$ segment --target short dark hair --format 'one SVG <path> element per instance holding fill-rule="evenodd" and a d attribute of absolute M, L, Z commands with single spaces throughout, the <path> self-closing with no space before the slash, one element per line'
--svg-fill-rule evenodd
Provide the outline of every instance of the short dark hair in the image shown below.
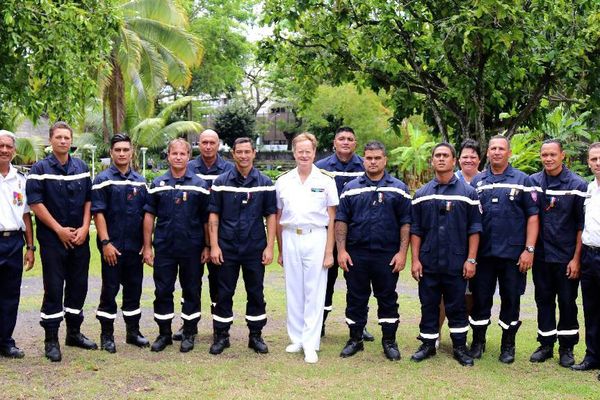
<path fill-rule="evenodd" d="M 595 142 L 593 143 L 589 146 L 588 153 L 589 156 L 589 151 L 593 149 L 599 149 L 600 147 L 600 142 Z"/>
<path fill-rule="evenodd" d="M 127 142 L 131 144 L 131 138 L 124 133 L 116 133 L 111 139 L 110 144 L 110 148 L 112 149 L 116 143 L 123 142 Z"/>
<path fill-rule="evenodd" d="M 73 135 L 73 130 L 67 122 L 61 121 L 56 121 L 49 129 L 49 136 L 51 139 L 53 135 L 55 130 L 60 129 L 65 129 L 69 131 L 72 139 Z"/>
<path fill-rule="evenodd" d="M 551 138 L 552 139 L 547 139 L 542 142 L 542 146 L 546 144 L 557 144 L 561 152 L 563 151 L 563 147 L 561 142 L 560 140 Z"/>
<path fill-rule="evenodd" d="M 255 145 L 252 139 L 248 137 L 239 137 L 235 139 L 235 140 L 232 147 L 232 151 L 235 151 L 236 146 L 239 144 L 250 143 L 253 150 L 255 150 Z"/>
<path fill-rule="evenodd" d="M 459 155 L 462 155 L 463 150 L 466 149 L 471 149 L 476 152 L 477 156 L 481 159 L 481 155 L 479 142 L 473 139 L 469 138 L 467 138 L 461 143 L 460 148 Z"/>
<path fill-rule="evenodd" d="M 449 148 L 454 159 L 455 157 L 456 159 L 456 151 L 454 147 L 450 143 L 446 142 L 442 142 L 437 144 L 433 147 L 431 154 L 432 158 L 435 153 L 436 150 L 441 147 L 445 147 Z"/>
<path fill-rule="evenodd" d="M 504 140 L 507 142 L 508 150 L 510 150 L 511 146 L 509 138 L 506 137 L 506 136 L 499 134 L 498 134 L 491 137 L 488 142 L 488 148 L 489 146 L 489 142 L 490 144 L 492 140 L 499 139 Z"/>
<path fill-rule="evenodd" d="M 354 131 L 351 127 L 347 126 L 341 126 L 343 127 L 339 127 L 336 131 L 334 137 L 343 132 L 348 132 L 352 134 L 353 136 L 357 136 L 356 135 Z"/>
<path fill-rule="evenodd" d="M 371 140 L 364 145 L 364 149 L 365 153 L 368 150 L 372 151 L 376 150 L 380 150 L 383 152 L 384 156 L 387 156 L 387 151 L 385 146 L 382 142 L 375 140 Z"/>

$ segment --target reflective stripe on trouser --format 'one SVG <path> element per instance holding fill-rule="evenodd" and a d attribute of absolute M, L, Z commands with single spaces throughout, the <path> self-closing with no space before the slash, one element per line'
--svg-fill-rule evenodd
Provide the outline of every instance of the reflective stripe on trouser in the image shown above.
<path fill-rule="evenodd" d="M 246 319 L 248 327 L 250 331 L 260 331 L 265 326 L 267 321 L 266 314 L 266 304 L 264 298 L 263 282 L 264 282 L 265 267 L 262 263 L 260 254 L 251 260 L 236 260 L 227 254 L 223 254 L 224 261 L 220 268 L 218 279 L 219 284 L 218 291 L 218 299 L 214 308 L 213 319 L 213 328 L 216 330 L 228 330 L 233 321 L 233 297 L 235 292 L 240 270 L 241 269 L 247 295 L 246 310 Z"/>
<path fill-rule="evenodd" d="M 40 254 L 42 265 L 44 288 L 44 295 L 41 310 L 41 318 L 40 325 L 48 329 L 58 329 L 64 315 L 68 328 L 78 330 L 83 320 L 83 309 L 88 287 L 88 275 L 90 255 L 89 245 L 87 241 L 82 245 L 68 250 L 61 246 L 47 245 L 40 245 Z"/>
<path fill-rule="evenodd" d="M 284 266 L 286 289 L 287 328 L 288 334 L 292 343 L 301 343 L 305 348 L 319 350 L 320 346 L 320 336 L 322 324 L 325 293 L 327 282 L 327 269 L 323 268 L 324 253 L 327 239 L 327 230 L 323 228 L 301 235 L 296 235 L 294 231 L 284 229 L 282 233 L 282 254 Z"/>
<path fill-rule="evenodd" d="M 551 263 L 546 263 L 540 260 L 535 260 L 533 268 L 533 279 L 535 290 L 535 299 L 537 307 L 538 334 L 537 339 L 540 344 L 547 345 L 553 344 L 558 339 L 560 346 L 572 347 L 579 342 L 579 326 L 577 318 L 578 310 L 576 303 L 578 292 L 579 279 L 572 280 L 565 277 L 567 264 Z M 556 324 L 556 300 L 558 300 L 559 320 Z"/>
<path fill-rule="evenodd" d="M 454 346 L 466 345 L 466 340 L 468 328 L 468 324 L 465 299 L 465 291 L 467 282 L 462 276 L 427 272 L 427 267 L 423 266 L 424 273 L 420 280 L 418 285 L 419 291 L 419 297 L 421 304 L 421 321 L 419 327 L 420 331 L 419 338 L 424 341 L 435 341 L 439 336 L 439 308 L 440 302 L 443 297 L 451 338 Z"/>
<path fill-rule="evenodd" d="M 117 316 L 117 308 L 116 297 L 122 284 L 123 288 L 122 303 L 123 317 L 126 323 L 137 323 L 141 317 L 140 303 L 140 299 L 142 291 L 143 271 L 143 267 L 142 256 L 134 252 L 125 252 L 118 257 L 116 266 L 109 266 L 102 257 L 102 287 L 100 297 L 100 302 L 96 314 L 96 318 L 101 321 L 108 322 L 114 321 Z"/>
<path fill-rule="evenodd" d="M 581 260 L 581 282 L 583 309 L 585 321 L 585 332 L 586 354 L 584 359 L 592 363 L 600 363 L 600 251 L 595 251 L 583 246 Z"/>
<path fill-rule="evenodd" d="M 6 347 L 15 345 L 12 335 L 16 324 L 20 295 L 20 288 L 22 279 L 23 267 L 23 249 L 24 241 L 22 235 L 15 235 L 0 239 L 0 346 Z"/>
<path fill-rule="evenodd" d="M 479 257 L 477 268 L 477 272 L 470 282 L 473 298 L 473 307 L 470 318 L 471 325 L 474 329 L 478 326 L 489 325 L 494 294 L 498 282 L 501 301 L 499 319 L 499 324 L 504 330 L 511 329 L 518 325 L 520 310 L 520 298 L 525 286 L 526 275 L 520 272 L 516 260 L 493 257 Z"/>
<path fill-rule="evenodd" d="M 399 318 L 398 307 L 398 296 L 396 289 L 399 273 L 393 273 L 389 263 L 395 253 L 374 252 L 354 249 L 349 252 L 353 262 L 348 272 L 343 272 L 347 285 L 346 304 L 346 320 L 351 330 L 362 332 L 367 322 L 368 303 L 371 292 L 371 285 L 378 304 L 378 317 L 384 338 L 394 338 L 397 330 Z"/>
<path fill-rule="evenodd" d="M 159 326 L 169 326 L 174 316 L 174 308 L 173 297 L 175 281 L 179 272 L 179 281 L 185 301 L 182 305 L 181 316 L 183 320 L 184 333 L 193 334 L 197 333 L 197 325 L 200 318 L 200 293 L 198 287 L 203 274 L 203 265 L 200 261 L 201 249 L 196 251 L 192 251 L 184 257 L 165 256 L 160 253 L 156 254 L 153 271 L 155 285 L 154 318 Z"/>

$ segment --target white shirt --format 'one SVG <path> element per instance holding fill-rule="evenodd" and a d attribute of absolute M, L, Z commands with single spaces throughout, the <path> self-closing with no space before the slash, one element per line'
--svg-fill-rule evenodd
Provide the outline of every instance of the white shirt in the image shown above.
<path fill-rule="evenodd" d="M 329 215 L 327 209 L 330 206 L 338 206 L 339 200 L 335 180 L 321 171 L 313 164 L 311 172 L 303 184 L 296 168 L 290 171 L 277 179 L 275 186 L 276 190 L 277 204 L 277 208 L 282 210 L 280 224 L 285 227 L 304 226 L 327 227 L 329 220 Z"/>
<path fill-rule="evenodd" d="M 585 214 L 585 222 L 582 237 L 582 243 L 588 246 L 600 247 L 600 189 L 598 185 L 598 180 L 594 179 L 588 186 L 587 194 L 588 196 L 584 202 Z"/>
<path fill-rule="evenodd" d="M 4 231 L 25 230 L 25 225 L 23 219 L 23 214 L 29 212 L 29 208 L 27 204 L 25 189 L 26 178 L 17 172 L 16 168 L 10 165 L 8 175 L 5 177 L 0 173 L 0 231 Z"/>

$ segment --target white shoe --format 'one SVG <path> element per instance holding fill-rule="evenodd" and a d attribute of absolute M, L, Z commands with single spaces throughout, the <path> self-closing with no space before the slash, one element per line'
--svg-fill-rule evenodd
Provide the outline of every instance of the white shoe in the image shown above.
<path fill-rule="evenodd" d="M 315 350 L 311 349 L 304 349 L 304 353 L 305 357 L 304 360 L 306 363 L 310 363 L 313 364 L 318 362 L 318 356 Z"/>
<path fill-rule="evenodd" d="M 285 350 L 288 353 L 297 353 L 301 351 L 302 351 L 302 344 L 300 343 L 293 343 L 289 345 L 288 345 Z"/>

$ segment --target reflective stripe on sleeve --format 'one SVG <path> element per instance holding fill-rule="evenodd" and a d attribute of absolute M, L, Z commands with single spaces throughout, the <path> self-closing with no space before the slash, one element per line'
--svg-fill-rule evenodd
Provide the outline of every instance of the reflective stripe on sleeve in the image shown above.
<path fill-rule="evenodd" d="M 126 180 L 116 181 L 118 180 L 108 180 L 103 182 L 92 186 L 92 190 L 98 190 L 108 186 L 114 185 L 117 186 L 146 186 L 146 182 L 141 182 Z"/>
<path fill-rule="evenodd" d="M 471 205 L 475 205 L 476 206 L 480 204 L 480 200 L 470 199 L 469 197 L 457 195 L 448 195 L 434 194 L 432 195 L 428 195 L 414 199 L 412 202 L 413 205 L 426 201 L 433 200 L 449 200 L 462 201 L 467 203 Z"/>
<path fill-rule="evenodd" d="M 31 174 L 27 176 L 27 179 L 38 180 L 55 180 L 70 181 L 82 179 L 91 177 L 89 172 L 84 172 L 86 173 L 82 173 L 74 175 L 68 175 L 46 174 Z"/>
<path fill-rule="evenodd" d="M 247 188 L 245 187 L 239 187 L 220 185 L 213 185 L 210 189 L 216 192 L 223 191 L 227 192 L 244 193 L 251 193 L 267 191 L 275 191 L 275 186 L 260 186 Z"/>

